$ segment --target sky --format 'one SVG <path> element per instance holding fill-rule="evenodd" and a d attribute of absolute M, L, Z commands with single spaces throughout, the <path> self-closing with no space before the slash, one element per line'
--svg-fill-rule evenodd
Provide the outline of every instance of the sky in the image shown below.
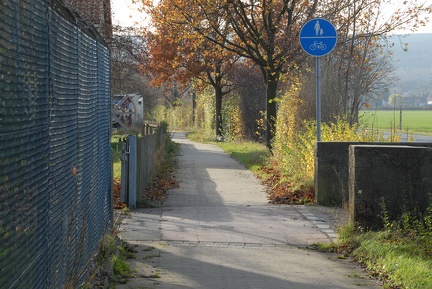
<path fill-rule="evenodd" d="M 392 3 L 384 6 L 384 10 L 388 10 L 388 18 L 390 18 L 391 14 L 397 7 L 400 3 L 405 2 L 423 3 L 424 2 L 425 7 L 432 5 L 432 0 L 394 0 Z M 429 22 L 428 22 L 426 26 L 421 26 L 418 30 L 414 32 L 408 31 L 396 31 L 391 34 L 402 34 L 423 33 L 432 33 L 432 13 L 429 17 L 431 18 Z"/>
<path fill-rule="evenodd" d="M 139 0 L 133 5 L 132 0 L 111 0 L 112 20 L 114 25 L 118 25 L 126 27 L 137 26 L 137 22 L 139 26 L 147 22 L 146 16 L 144 14 L 137 11 L 141 6 Z"/>
<path fill-rule="evenodd" d="M 141 26 L 149 21 L 143 13 L 136 12 L 140 5 L 140 0 L 135 0 L 135 4 L 132 3 L 132 0 L 111 0 L 111 7 L 113 15 L 113 24 L 128 27 L 140 25 Z M 415 33 L 432 33 L 432 21 L 430 21 L 427 26 L 421 28 Z M 396 5 L 399 3 L 406 1 L 404 0 L 396 0 L 392 2 Z M 424 0 L 428 5 L 432 5 L 432 0 Z M 405 33 L 404 31 L 396 32 L 399 33 Z M 406 32 L 407 33 L 411 32 Z"/>

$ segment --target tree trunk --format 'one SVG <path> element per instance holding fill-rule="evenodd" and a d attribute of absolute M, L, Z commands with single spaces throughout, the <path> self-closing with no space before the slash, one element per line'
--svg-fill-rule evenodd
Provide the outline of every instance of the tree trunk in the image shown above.
<path fill-rule="evenodd" d="M 356 93 L 354 93 L 353 102 L 350 110 L 349 119 L 349 124 L 352 126 L 358 123 L 358 114 L 360 103 L 360 98 L 361 96 Z"/>
<path fill-rule="evenodd" d="M 266 99 L 267 101 L 266 106 L 267 110 L 266 115 L 266 144 L 267 148 L 271 151 L 273 147 L 273 139 L 275 135 L 275 131 L 276 127 L 275 126 L 277 114 L 277 110 L 276 101 L 278 81 L 274 79 L 269 79 L 267 83 L 267 92 L 266 90 L 267 95 Z"/>
<path fill-rule="evenodd" d="M 219 86 L 215 86 L 214 89 L 215 89 L 216 107 L 216 113 L 215 117 L 216 117 L 215 121 L 216 125 L 216 139 L 218 140 L 222 140 L 223 138 L 222 113 L 222 99 L 223 95 L 222 88 Z"/>

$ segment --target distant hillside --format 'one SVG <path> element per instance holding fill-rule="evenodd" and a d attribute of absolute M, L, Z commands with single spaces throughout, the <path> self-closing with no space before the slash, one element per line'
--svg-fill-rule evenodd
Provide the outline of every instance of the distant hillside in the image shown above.
<path fill-rule="evenodd" d="M 395 69 L 395 74 L 399 79 L 391 91 L 397 92 L 405 95 L 418 97 L 423 96 L 432 96 L 432 33 L 428 33 L 426 34 L 414 34 L 404 37 L 399 37 L 395 36 L 391 37 L 391 41 L 396 45 L 390 49 L 393 53 L 393 65 Z M 407 51 L 403 51 L 406 46 Z M 404 46 L 406 42 L 408 45 Z"/>

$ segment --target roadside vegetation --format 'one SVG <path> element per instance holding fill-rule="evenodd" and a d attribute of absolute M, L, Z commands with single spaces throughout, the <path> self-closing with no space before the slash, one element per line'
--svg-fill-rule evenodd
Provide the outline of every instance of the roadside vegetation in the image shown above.
<path fill-rule="evenodd" d="M 385 226 L 382 231 L 366 231 L 351 224 L 343 225 L 339 228 L 339 240 L 337 244 L 325 245 L 321 244 L 317 245 L 318 249 L 336 253 L 341 258 L 351 258 L 358 262 L 363 263 L 372 277 L 380 279 L 384 282 L 384 288 L 400 289 L 405 288 L 432 288 L 432 205 L 427 214 L 422 216 L 414 212 L 406 212 L 399 221 L 389 221 L 384 207 L 382 215 Z M 234 158 L 243 164 L 265 182 L 268 187 L 268 198 L 270 203 L 299 204 L 308 204 L 313 205 L 315 201 L 313 190 L 313 146 L 315 142 L 315 125 L 313 121 L 301 123 L 301 130 L 280 135 L 275 139 L 273 154 L 271 154 L 265 145 L 259 142 L 239 140 L 219 141 L 210 137 L 211 133 L 198 130 L 194 133 L 189 133 L 188 137 L 195 141 L 208 142 L 218 145 Z M 378 130 L 363 130 L 356 126 L 352 126 L 344 119 L 337 120 L 323 125 L 323 140 L 387 141 Z M 170 175 L 173 169 L 174 158 L 178 150 L 178 146 L 169 140 L 166 144 L 164 160 L 167 164 L 160 169 L 159 178 L 154 184 L 164 184 L 171 182 Z M 280 103 L 280 111 L 292 109 L 292 105 Z M 294 119 L 280 117 L 282 122 L 288 123 Z M 160 185 L 156 185 L 151 188 L 159 193 Z M 118 272 L 122 272 L 123 267 L 120 259 Z M 153 197 L 159 197 L 164 194 L 155 193 Z M 286 115 L 293 115 L 290 110 Z M 162 185 L 163 189 L 170 187 Z M 397 138 L 398 134 L 392 137 Z"/>
<path fill-rule="evenodd" d="M 359 262 L 364 264 L 371 275 L 384 281 L 384 288 L 405 288 L 409 289 L 432 288 L 432 204 L 425 215 L 420 215 L 414 212 L 405 212 L 399 221 L 388 221 L 384 207 L 382 217 L 384 221 L 384 229 L 380 231 L 364 231 L 351 225 L 344 226 L 339 230 L 340 239 L 339 243 L 332 246 L 331 250 L 341 255 L 341 258 L 348 256 Z"/>
<path fill-rule="evenodd" d="M 240 109 L 232 109 L 241 107 L 241 97 L 234 96 L 227 96 L 223 106 L 223 141 L 218 141 L 214 133 L 214 103 L 207 93 L 198 97 L 195 112 L 195 124 L 189 137 L 196 141 L 207 142 L 214 142 L 254 172 L 268 186 L 268 198 L 271 203 L 278 204 L 311 204 L 315 203 L 314 190 L 314 147 L 316 140 L 316 122 L 305 117 L 304 102 L 301 95 L 298 83 L 290 88 L 278 101 L 278 117 L 276 123 L 276 131 L 271 153 L 265 146 L 263 131 L 265 120 L 261 118 L 255 121 L 255 133 L 248 136 L 248 129 L 247 120 Z M 388 137 L 376 129 L 363 129 L 360 124 L 350 124 L 349 119 L 342 117 L 335 117 L 331 120 L 322 124 L 322 141 L 358 141 L 371 142 L 400 141 L 400 134 L 396 131 L 392 131 Z M 174 120 L 177 128 L 182 121 L 192 118 L 191 111 L 187 109 L 190 103 L 183 103 L 174 108 L 167 109 L 162 113 L 167 120 Z M 187 123 L 183 123 L 182 128 L 187 130 Z"/>
<path fill-rule="evenodd" d="M 115 179 L 121 177 L 121 158 L 122 150 L 121 143 L 127 136 L 128 135 L 118 134 L 114 134 L 111 138 L 111 147 L 113 155 L 113 176 Z"/>
<path fill-rule="evenodd" d="M 257 174 L 265 163 L 269 155 L 269 151 L 264 145 L 257 142 L 247 141 L 218 142 L 213 141 L 209 141 L 200 137 L 201 134 L 192 132 L 187 135 L 190 140 L 201 142 L 209 142 L 217 145 L 221 148 L 227 153 L 244 165 L 248 169 Z"/>
<path fill-rule="evenodd" d="M 149 61 L 138 66 L 143 73 L 153 75 L 152 84 L 165 88 L 163 100 L 153 107 L 150 118 L 168 123 L 171 130 L 194 131 L 188 136 L 199 142 L 214 142 L 255 173 L 267 186 L 268 202 L 276 204 L 314 204 L 314 146 L 316 141 L 315 104 L 316 80 L 313 60 L 305 57 L 295 41 L 304 20 L 313 15 L 326 15 L 340 28 L 338 44 L 330 57 L 323 57 L 322 101 L 322 141 L 337 141 L 398 142 L 400 138 L 395 116 L 390 124 L 390 136 L 385 137 L 376 124 L 364 125 L 365 116 L 360 113 L 362 108 L 390 93 L 393 81 L 391 51 L 394 43 L 388 42 L 387 34 L 398 28 L 411 28 L 415 30 L 421 22 L 423 13 L 430 14 L 430 7 L 405 3 L 396 10 L 387 22 L 377 26 L 384 11 L 390 12 L 383 1 L 366 1 L 353 6 L 351 1 L 331 1 L 324 6 L 317 1 L 299 1 L 288 7 L 289 1 L 257 1 L 244 6 L 244 1 L 229 1 L 224 3 L 184 1 L 144 1 L 144 9 L 152 19 L 154 31 L 141 35 L 148 48 Z M 389 244 L 411 243 L 418 245 L 417 240 L 425 234 L 409 234 L 394 224 L 391 235 L 386 227 L 383 232 L 364 232 L 356 228 L 341 227 L 342 242 L 334 246 L 332 250 L 342 250 L 373 269 L 372 264 L 377 252 L 364 250 L 364 255 L 359 255 L 358 249 L 374 241 L 372 247 L 390 248 Z M 401 271 L 381 270 L 383 278 L 395 284 L 404 283 L 395 277 Z M 392 261 L 384 261 L 378 265 L 384 268 L 393 268 Z M 388 123 L 379 119 L 380 126 Z M 170 174 L 162 173 L 162 180 Z M 155 205 L 153 201 L 142 205 Z M 291 15 L 299 15 L 292 20 Z"/>
<path fill-rule="evenodd" d="M 133 276 L 133 273 L 127 260 L 135 258 L 133 248 L 123 241 L 118 238 L 115 232 L 104 235 L 103 237 L 99 242 L 99 250 L 94 263 L 92 273 L 87 277 L 85 281 L 80 287 L 80 289 L 112 288 L 115 288 L 115 284 L 119 284 L 126 283 L 129 278 Z"/>

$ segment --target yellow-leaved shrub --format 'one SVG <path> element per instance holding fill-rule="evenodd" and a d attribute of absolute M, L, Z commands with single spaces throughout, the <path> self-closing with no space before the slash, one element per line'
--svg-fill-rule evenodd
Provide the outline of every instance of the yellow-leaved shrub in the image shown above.
<path fill-rule="evenodd" d="M 275 140 L 273 146 L 273 156 L 272 160 L 276 162 L 281 173 L 283 181 L 288 181 L 295 187 L 308 186 L 312 186 L 314 182 L 314 175 L 315 155 L 314 150 L 316 139 L 316 120 L 303 120 L 301 115 L 303 102 L 299 96 L 298 84 L 294 84 L 291 88 L 279 101 L 279 106 Z M 333 122 L 321 124 L 322 134 L 322 141 L 344 141 L 367 142 L 381 142 L 390 140 L 395 141 L 401 140 L 399 135 L 392 135 L 387 140 L 383 134 L 375 130 L 365 130 L 360 128 L 359 125 L 350 125 L 347 120 L 342 117 L 336 117 Z"/>

